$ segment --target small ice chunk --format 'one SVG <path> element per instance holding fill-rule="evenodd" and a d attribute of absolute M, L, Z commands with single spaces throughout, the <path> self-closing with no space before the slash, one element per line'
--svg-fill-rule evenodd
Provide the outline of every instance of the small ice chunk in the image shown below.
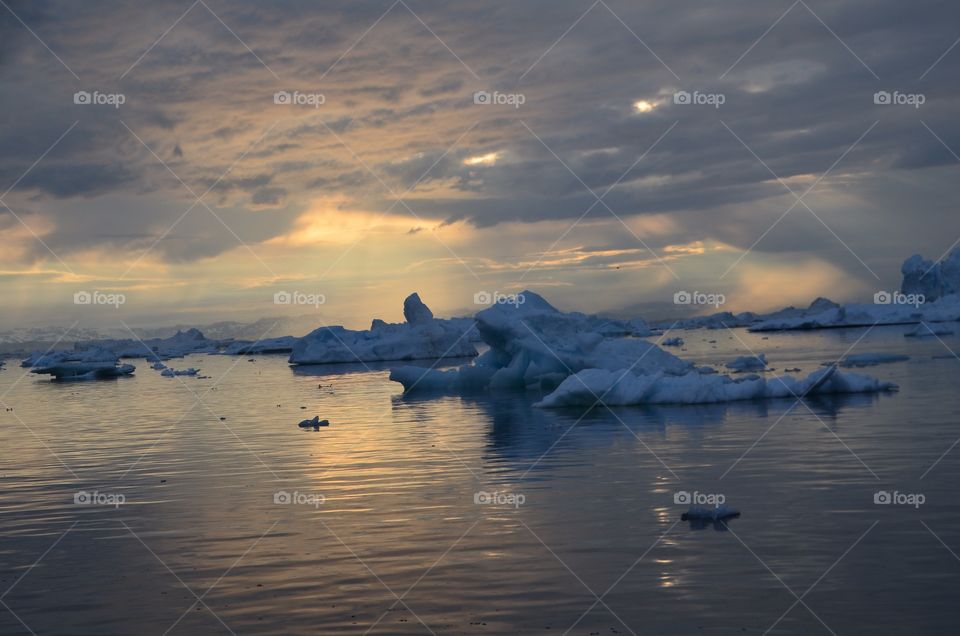
<path fill-rule="evenodd" d="M 764 370 L 767 365 L 765 354 L 760 354 L 757 356 L 741 356 L 726 364 L 726 368 L 736 371 L 755 371 Z"/>
<path fill-rule="evenodd" d="M 192 367 L 186 369 L 178 370 L 170 368 L 164 368 L 161 372 L 161 376 L 165 377 L 186 376 L 195 376 L 199 373 L 199 369 L 193 368 Z"/>
<path fill-rule="evenodd" d="M 928 337 L 948 335 L 953 335 L 954 331 L 945 325 L 939 324 L 920 323 L 913 328 L 904 333 L 904 337 Z"/>

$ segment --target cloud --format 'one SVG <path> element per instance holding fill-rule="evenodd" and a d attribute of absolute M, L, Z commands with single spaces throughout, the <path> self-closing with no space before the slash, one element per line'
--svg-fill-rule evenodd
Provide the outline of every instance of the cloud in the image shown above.
<path fill-rule="evenodd" d="M 389 211 L 388 231 L 424 241 L 435 234 L 419 228 L 452 228 L 459 249 L 481 258 L 487 230 L 514 228 L 504 247 L 514 245 L 516 229 L 525 225 L 541 253 L 579 218 L 568 237 L 592 255 L 557 261 L 556 271 L 604 265 L 638 249 L 638 237 L 660 255 L 668 245 L 723 245 L 730 262 L 749 247 L 744 263 L 790 256 L 828 264 L 838 276 L 872 278 L 860 260 L 886 276 L 896 276 L 897 262 L 910 251 L 938 255 L 960 234 L 960 220 L 942 205 L 953 197 L 960 127 L 957 121 L 959 48 L 933 64 L 953 44 L 960 7 L 930 1 L 917 6 L 868 0 L 797 4 L 770 30 L 788 6 L 753 0 L 737 4 L 681 6 L 668 0 L 598 3 L 577 23 L 587 6 L 577 2 L 410 5 L 442 42 L 404 7 L 377 2 L 285 3 L 282 11 L 251 2 L 197 5 L 158 42 L 186 8 L 182 3 L 114 1 L 102 12 L 62 0 L 8 4 L 69 67 L 69 71 L 8 12 L 0 12 L 0 66 L 5 80 L 0 127 L 0 175 L 9 205 L 28 210 L 59 255 L 99 249 L 129 260 L 163 236 L 152 255 L 172 264 L 214 258 L 237 249 L 235 234 L 250 243 L 332 241 L 331 227 L 354 237 L 374 215 Z M 125 95 L 121 108 L 73 103 L 77 89 Z M 874 104 L 876 91 L 924 94 L 923 107 Z M 523 105 L 473 103 L 475 91 L 524 96 Z M 674 103 L 676 91 L 725 97 L 722 106 Z M 276 91 L 323 96 L 323 102 L 276 104 Z M 43 258 L 47 250 L 18 234 L 22 259 Z M 209 189 L 204 199 L 229 224 L 229 231 L 200 204 L 179 223 L 177 218 Z M 318 198 L 339 202 L 329 215 L 307 213 Z M 705 261 L 700 276 L 715 275 L 715 261 Z M 797 199 L 784 184 L 806 201 L 778 220 Z M 640 113 L 632 106 L 640 100 L 656 106 Z M 720 256 L 684 253 L 683 260 Z"/>

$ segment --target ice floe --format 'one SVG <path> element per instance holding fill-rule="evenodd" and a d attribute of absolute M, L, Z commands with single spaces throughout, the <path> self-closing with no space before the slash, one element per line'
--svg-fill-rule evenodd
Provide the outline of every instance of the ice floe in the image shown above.
<path fill-rule="evenodd" d="M 293 336 L 283 336 L 281 337 L 271 338 L 254 341 L 234 341 L 225 346 L 223 350 L 223 354 L 234 355 L 268 354 L 291 353 L 296 342 L 297 338 Z"/>
<path fill-rule="evenodd" d="M 765 354 L 760 354 L 756 356 L 744 356 L 738 357 L 724 366 L 727 368 L 738 372 L 753 371 L 761 371 L 766 369 L 767 363 Z"/>
<path fill-rule="evenodd" d="M 165 377 L 188 376 L 195 376 L 199 373 L 199 369 L 191 367 L 190 368 L 179 370 L 171 368 L 164 368 L 161 372 L 161 376 Z"/>
<path fill-rule="evenodd" d="M 135 365 L 119 363 L 118 356 L 113 351 L 98 347 L 82 352 L 54 352 L 46 355 L 38 356 L 31 366 L 31 373 L 49 375 L 53 375 L 56 379 L 85 380 L 104 379 L 133 374 L 135 370 Z"/>
<path fill-rule="evenodd" d="M 898 388 L 894 383 L 881 381 L 869 376 L 838 372 L 835 364 L 800 378 L 786 376 L 767 379 L 756 375 L 735 379 L 725 375 L 705 375 L 695 371 L 679 376 L 658 373 L 643 375 L 629 372 L 600 369 L 587 369 L 567 378 L 559 387 L 534 406 L 547 408 L 592 405 L 600 403 L 610 406 L 621 406 L 645 404 L 701 404 L 733 401 L 778 398 L 798 398 L 810 395 L 825 394 L 892 391 Z"/>

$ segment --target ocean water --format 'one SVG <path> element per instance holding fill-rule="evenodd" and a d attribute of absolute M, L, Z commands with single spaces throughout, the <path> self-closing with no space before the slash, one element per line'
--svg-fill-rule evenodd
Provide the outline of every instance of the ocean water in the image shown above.
<path fill-rule="evenodd" d="M 801 367 L 805 374 L 845 352 L 906 352 L 912 359 L 860 371 L 899 383 L 899 393 L 720 405 L 543 410 L 531 408 L 535 395 L 405 397 L 387 378 L 389 365 L 334 365 L 291 369 L 283 356 L 192 356 L 173 365 L 201 367 L 210 378 L 163 378 L 140 360 L 135 377 L 94 383 L 53 383 L 12 365 L 0 374 L 0 634 L 522 634 L 937 633 L 953 631 L 960 584 L 960 444 L 959 337 L 917 340 L 902 337 L 903 327 L 759 335 L 742 331 L 686 331 L 686 357 L 708 365 L 762 351 L 775 369 Z M 685 496 L 723 500 L 743 513 L 726 524 L 695 525 L 680 520 Z M 316 414 L 331 421 L 329 428 L 301 431 L 296 422 Z"/>

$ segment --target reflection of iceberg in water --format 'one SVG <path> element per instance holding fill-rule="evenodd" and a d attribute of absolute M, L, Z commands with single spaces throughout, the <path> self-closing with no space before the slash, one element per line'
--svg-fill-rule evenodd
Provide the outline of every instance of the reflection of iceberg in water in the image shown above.
<path fill-rule="evenodd" d="M 688 436 L 698 441 L 706 439 L 710 430 L 721 426 L 729 419 L 758 421 L 758 433 L 771 416 L 777 417 L 787 409 L 804 410 L 794 399 L 782 399 L 689 405 L 643 405 L 627 407 L 570 407 L 555 409 L 539 409 L 532 405 L 543 396 L 535 392 L 505 391 L 453 396 L 424 391 L 393 396 L 394 408 L 403 405 L 424 411 L 422 417 L 435 417 L 434 409 L 443 409 L 446 402 L 456 402 L 470 413 L 483 417 L 489 422 L 483 458 L 497 467 L 526 471 L 536 462 L 533 471 L 545 469 L 550 463 L 537 461 L 557 448 L 573 446 L 579 450 L 597 449 L 624 442 L 642 445 L 636 437 L 653 431 L 664 437 L 670 427 L 681 427 Z M 826 421 L 835 420 L 844 408 L 869 406 L 881 398 L 876 394 L 830 394 L 804 399 L 817 416 Z"/>

